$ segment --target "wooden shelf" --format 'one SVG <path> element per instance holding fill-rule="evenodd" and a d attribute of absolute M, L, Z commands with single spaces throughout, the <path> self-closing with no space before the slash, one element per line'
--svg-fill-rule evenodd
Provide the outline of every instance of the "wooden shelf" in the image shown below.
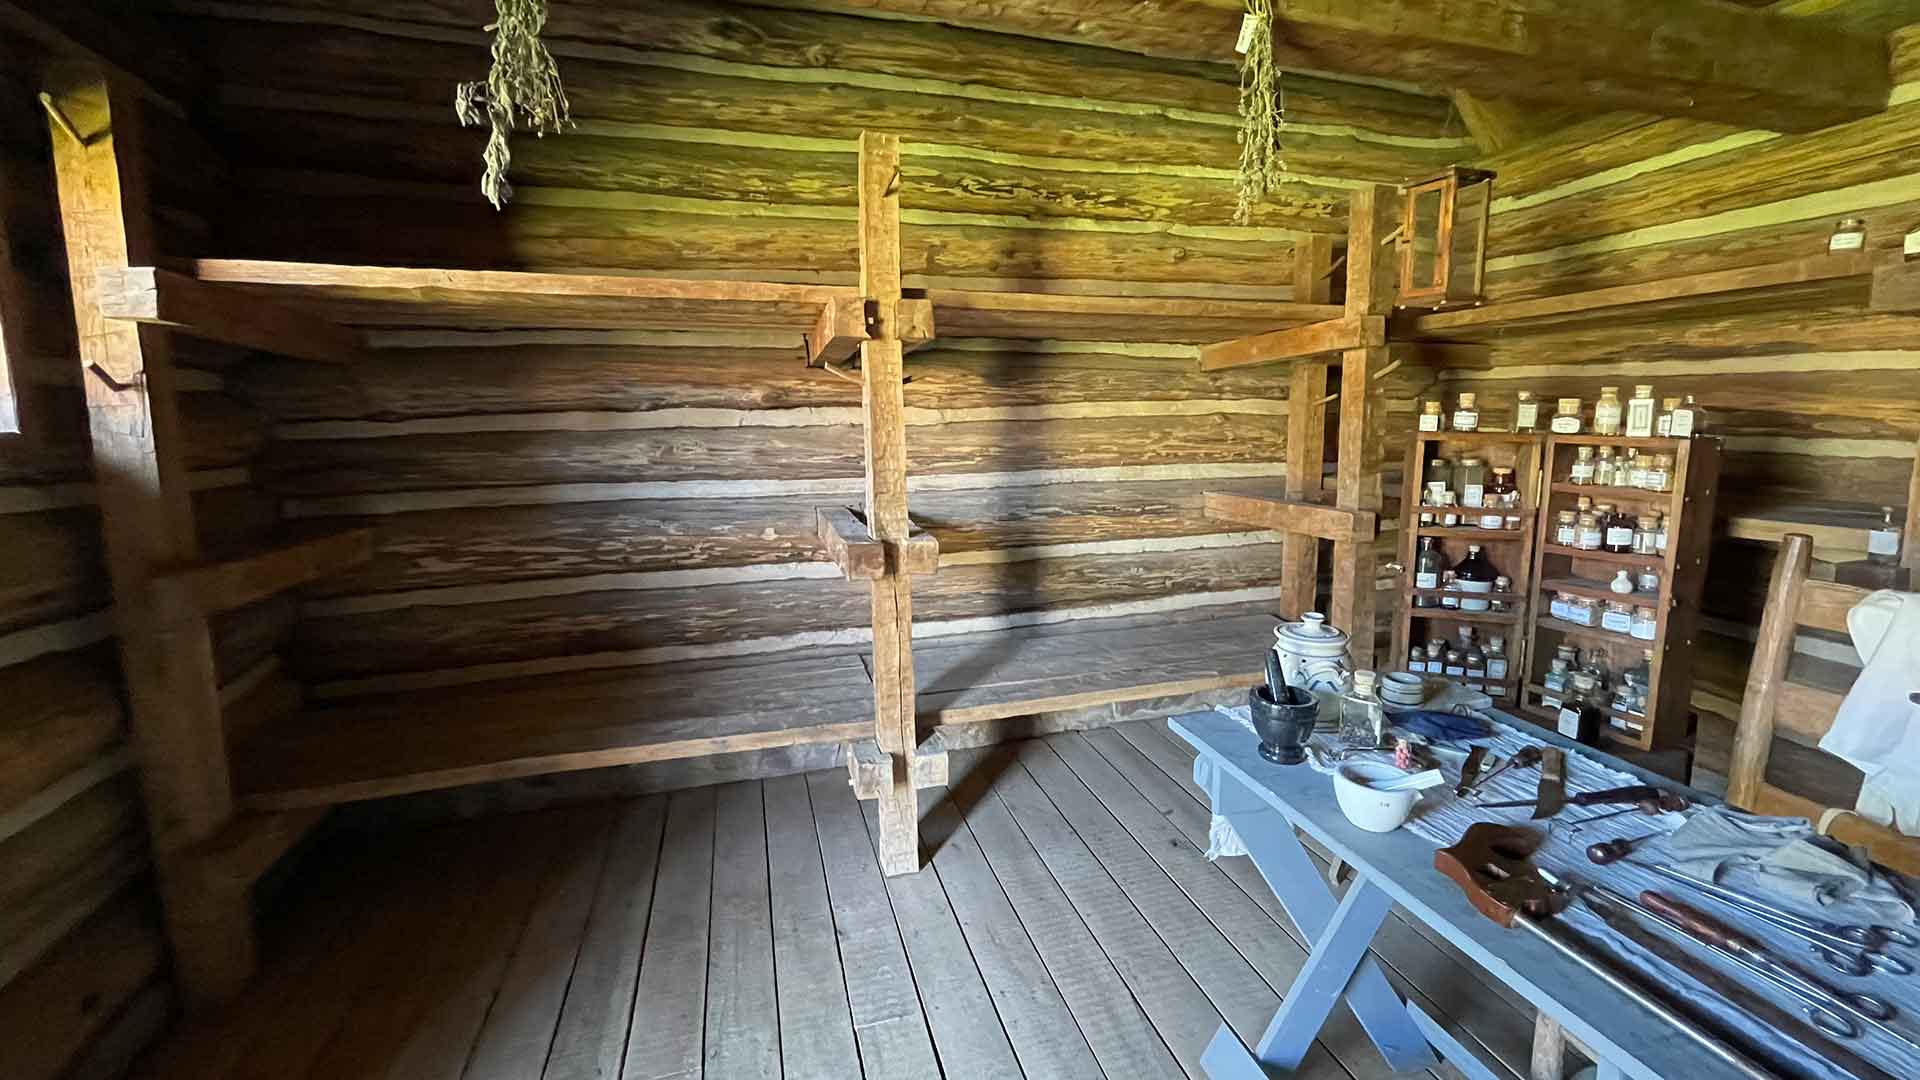
<path fill-rule="evenodd" d="M 1535 432 L 1455 431 L 1426 432 L 1416 432 L 1416 443 L 1456 443 L 1475 446 L 1526 444 L 1543 442 L 1544 434 Z"/>
<path fill-rule="evenodd" d="M 1611 485 L 1575 484 L 1561 480 L 1550 485 L 1550 491 L 1557 494 L 1587 495 L 1597 502 L 1627 499 L 1653 504 L 1671 504 L 1677 494 L 1673 491 L 1657 492 L 1639 488 Z"/>
<path fill-rule="evenodd" d="M 1486 341 L 1524 333 L 1551 331 L 1604 322 L 1611 328 L 1653 324 L 1676 318 L 1697 318 L 1749 310 L 1776 310 L 1788 307 L 1868 302 L 1873 262 L 1865 253 L 1821 256 L 1553 296 L 1495 303 L 1397 320 L 1393 339 L 1444 342 Z"/>
<path fill-rule="evenodd" d="M 1466 612 L 1456 609 L 1415 607 L 1410 609 L 1410 618 L 1415 619 L 1425 619 L 1502 624 L 1518 624 L 1526 619 L 1523 611 L 1493 612 Z"/>
<path fill-rule="evenodd" d="M 1636 591 L 1632 593 L 1622 594 L 1612 592 L 1606 582 L 1577 578 L 1545 578 L 1539 583 L 1542 594 L 1562 592 L 1597 600 L 1623 600 L 1643 606 L 1657 606 L 1666 594 L 1667 582 L 1663 572 L 1661 593 L 1653 594 Z"/>
<path fill-rule="evenodd" d="M 1617 719 L 1645 727 L 1648 721 L 1647 716 L 1621 712 L 1608 707 L 1604 707 L 1600 710 L 1611 719 Z M 1548 693 L 1542 685 L 1530 683 L 1524 688 L 1528 694 L 1543 695 Z M 1525 703 L 1528 708 L 1539 714 L 1552 715 L 1548 710 L 1529 701 Z"/>
<path fill-rule="evenodd" d="M 1525 526 L 1517 530 L 1495 530 L 1466 526 L 1447 527 L 1443 526 L 1425 526 L 1416 528 L 1416 535 L 1422 537 L 1451 538 L 1460 539 L 1512 542 L 1523 542 L 1530 538 L 1531 528 Z"/>
<path fill-rule="evenodd" d="M 1151 297 L 1098 296 L 942 289 L 927 289 L 924 296 L 932 302 L 934 319 L 945 336 L 1032 339 L 1055 338 L 1131 342 L 1172 342 L 1204 344 L 1342 318 L 1342 306 L 1268 301 Z"/>
<path fill-rule="evenodd" d="M 1588 560 L 1624 566 L 1639 567 L 1650 565 L 1664 565 L 1666 558 L 1665 553 L 1651 556 L 1639 554 L 1624 554 L 1601 550 L 1585 550 L 1554 544 L 1545 544 L 1540 547 L 1541 556 L 1557 556 Z"/>
<path fill-rule="evenodd" d="M 1540 629 L 1559 632 L 1573 638 L 1588 641 L 1633 646 L 1643 649 L 1654 649 L 1658 655 L 1657 641 L 1635 638 L 1630 635 L 1602 629 L 1597 626 L 1588 627 L 1558 619 L 1548 614 L 1539 614 L 1534 621 Z"/>

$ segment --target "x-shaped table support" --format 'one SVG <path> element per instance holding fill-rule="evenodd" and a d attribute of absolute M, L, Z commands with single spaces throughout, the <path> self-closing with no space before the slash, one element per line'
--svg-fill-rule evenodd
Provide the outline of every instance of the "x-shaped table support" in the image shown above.
<path fill-rule="evenodd" d="M 1224 776 L 1204 755 L 1195 760 L 1195 781 L 1208 793 L 1215 813 L 1231 822 L 1257 868 L 1298 928 L 1315 942 L 1308 959 L 1251 1053 L 1224 1024 L 1202 1056 L 1202 1066 L 1214 1080 L 1260 1080 L 1289 1075 L 1298 1068 L 1327 1019 L 1343 999 L 1391 1068 L 1399 1073 L 1437 1065 L 1434 1045 L 1473 1080 L 1493 1080 L 1493 1075 L 1433 1019 L 1398 996 L 1368 949 L 1394 904 L 1389 894 L 1362 874 L 1356 877 L 1343 897 L 1335 898 L 1287 819 L 1234 778 Z"/>

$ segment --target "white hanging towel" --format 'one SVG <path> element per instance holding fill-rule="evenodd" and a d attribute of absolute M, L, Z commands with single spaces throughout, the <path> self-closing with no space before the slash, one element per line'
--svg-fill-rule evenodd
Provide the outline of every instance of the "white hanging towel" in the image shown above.
<path fill-rule="evenodd" d="M 1849 612 L 1847 622 L 1852 641 L 1863 662 L 1863 671 L 1841 705 L 1831 730 L 1820 740 L 1820 748 L 1849 762 L 1866 776 L 1855 810 L 1863 817 L 1910 835 L 1920 836 L 1920 706 L 1912 695 L 1920 694 L 1920 594 L 1884 590 L 1873 592 Z"/>

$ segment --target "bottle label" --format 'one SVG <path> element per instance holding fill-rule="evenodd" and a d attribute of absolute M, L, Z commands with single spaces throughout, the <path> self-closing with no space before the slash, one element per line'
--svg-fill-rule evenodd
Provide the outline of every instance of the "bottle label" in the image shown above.
<path fill-rule="evenodd" d="M 1868 538 L 1868 553 L 1874 555 L 1896 556 L 1899 552 L 1900 542 L 1900 532 L 1896 529 L 1883 528 L 1870 531 Z"/>
<path fill-rule="evenodd" d="M 1555 540 L 1557 544 L 1565 546 L 1574 546 L 1577 539 L 1577 527 L 1569 524 L 1557 525 Z"/>
<path fill-rule="evenodd" d="M 1656 637 L 1657 625 L 1656 621 L 1648 619 L 1635 619 L 1632 624 L 1630 633 L 1634 638 L 1651 642 Z"/>
<path fill-rule="evenodd" d="M 1833 234 L 1830 239 L 1829 248 L 1830 253 L 1864 250 L 1865 238 L 1864 233 L 1852 232 L 1842 232 Z"/>
<path fill-rule="evenodd" d="M 1492 592 L 1492 582 L 1456 580 L 1455 586 L 1460 592 L 1474 594 L 1486 594 Z M 1490 610 L 1490 601 L 1485 599 L 1470 597 L 1459 600 L 1460 611 L 1483 612 Z"/>
<path fill-rule="evenodd" d="M 1434 572 L 1421 572 L 1415 574 L 1416 588 L 1423 589 L 1438 589 L 1438 574 Z"/>
<path fill-rule="evenodd" d="M 1630 633 L 1633 624 L 1632 616 L 1627 613 L 1609 611 L 1603 614 L 1600 625 L 1603 630 L 1621 633 Z"/>
<path fill-rule="evenodd" d="M 1463 487 L 1461 505 L 1468 508 L 1483 508 L 1485 504 L 1484 493 L 1484 485 L 1469 484 Z"/>
<path fill-rule="evenodd" d="M 1693 436 L 1694 426 L 1694 412 L 1689 409 L 1680 409 L 1673 412 L 1670 427 L 1670 436 L 1674 438 L 1687 438 Z"/>
<path fill-rule="evenodd" d="M 1423 414 L 1419 417 L 1418 430 L 1424 432 L 1436 432 L 1440 431 L 1441 417 L 1436 414 Z"/>
<path fill-rule="evenodd" d="M 1666 438 L 1671 436 L 1672 413 L 1662 413 L 1657 420 L 1656 429 L 1656 433 L 1658 437 Z"/>
<path fill-rule="evenodd" d="M 1422 659 L 1413 659 L 1408 662 L 1407 670 L 1414 673 L 1425 673 L 1427 669 L 1427 663 Z"/>
<path fill-rule="evenodd" d="M 1626 423 L 1626 434 L 1631 437 L 1647 437 L 1653 434 L 1655 418 L 1655 407 L 1652 399 L 1635 399 L 1628 404 Z"/>
<path fill-rule="evenodd" d="M 1580 730 L 1580 710 L 1563 705 L 1559 710 L 1557 728 L 1559 734 L 1569 738 L 1578 738 Z"/>
<path fill-rule="evenodd" d="M 1517 404 L 1515 426 L 1517 431 L 1530 431 L 1536 428 L 1538 424 L 1538 402 L 1522 402 Z"/>
<path fill-rule="evenodd" d="M 1446 665 L 1444 668 L 1444 674 L 1449 677 L 1464 677 L 1465 673 L 1465 669 L 1463 665 Z"/>
<path fill-rule="evenodd" d="M 1506 517 L 1499 513 L 1483 513 L 1478 520 L 1479 526 L 1484 529 L 1493 530 L 1500 530 L 1506 525 Z"/>
<path fill-rule="evenodd" d="M 1465 432 L 1477 430 L 1479 413 L 1475 412 L 1457 411 L 1453 414 L 1453 430 Z"/>
<path fill-rule="evenodd" d="M 1504 657 L 1488 657 L 1486 664 L 1486 674 L 1489 679 L 1503 679 L 1507 678 L 1508 664 Z"/>
<path fill-rule="evenodd" d="M 1596 550 L 1602 545 L 1602 532 L 1597 528 L 1589 529 L 1583 528 L 1579 531 L 1577 547 L 1587 550 Z"/>
<path fill-rule="evenodd" d="M 1507 688 L 1497 683 L 1490 683 L 1484 688 L 1486 693 L 1491 697 L 1496 698 L 1504 698 L 1507 694 Z"/>
<path fill-rule="evenodd" d="M 1621 411 L 1618 405 L 1603 405 L 1596 405 L 1594 427 L 1596 434 L 1612 436 L 1618 434 L 1621 423 Z"/>
<path fill-rule="evenodd" d="M 1570 480 L 1573 484 L 1588 484 L 1593 482 L 1595 476 L 1596 468 L 1592 460 L 1583 462 L 1577 462 L 1572 466 Z"/>
<path fill-rule="evenodd" d="M 1459 597 L 1449 594 L 1442 597 L 1442 607 L 1456 609 L 1460 609 L 1460 602 Z"/>
<path fill-rule="evenodd" d="M 1616 547 L 1631 548 L 1633 540 L 1633 530 L 1627 527 L 1611 526 L 1606 529 L 1605 540 L 1606 545 L 1610 547 Z"/>
<path fill-rule="evenodd" d="M 1556 415 L 1550 425 L 1551 432 L 1562 434 L 1578 434 L 1580 429 L 1580 418 L 1576 416 Z"/>

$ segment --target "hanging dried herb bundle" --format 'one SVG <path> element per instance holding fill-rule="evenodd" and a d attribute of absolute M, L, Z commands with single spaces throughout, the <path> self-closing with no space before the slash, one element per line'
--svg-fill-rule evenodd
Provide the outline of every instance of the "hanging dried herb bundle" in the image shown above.
<path fill-rule="evenodd" d="M 548 17 L 547 0 L 496 0 L 496 20 L 485 28 L 494 34 L 491 50 L 492 64 L 486 82 L 469 82 L 456 85 L 455 110 L 462 126 L 489 125 L 491 131 L 483 156 L 485 167 L 481 183 L 482 192 L 497 209 L 502 209 L 513 193 L 507 175 L 510 159 L 508 136 L 519 125 L 541 136 L 572 126 L 570 110 L 554 59 L 539 39 Z"/>
<path fill-rule="evenodd" d="M 1239 106 L 1241 155 L 1237 179 L 1237 201 L 1234 219 L 1237 224 L 1247 224 L 1255 206 L 1285 179 L 1286 167 L 1282 156 L 1281 135 L 1285 125 L 1284 100 L 1280 87 L 1280 73 L 1273 61 L 1272 0 L 1247 0 L 1247 26 L 1243 31 L 1244 54 L 1242 60 Z"/>

